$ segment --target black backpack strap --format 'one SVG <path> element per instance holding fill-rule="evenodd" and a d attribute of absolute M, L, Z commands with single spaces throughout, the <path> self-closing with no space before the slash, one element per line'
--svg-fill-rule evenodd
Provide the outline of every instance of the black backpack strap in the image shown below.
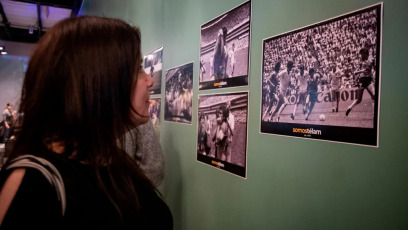
<path fill-rule="evenodd" d="M 64 217 L 66 206 L 66 199 L 65 188 L 62 177 L 59 172 L 57 168 L 50 162 L 42 158 L 31 155 L 23 155 L 18 157 L 17 157 L 10 161 L 5 169 L 22 168 L 33 168 L 39 170 L 48 181 L 55 189 L 57 194 L 58 199 L 61 203 L 61 213 Z"/>

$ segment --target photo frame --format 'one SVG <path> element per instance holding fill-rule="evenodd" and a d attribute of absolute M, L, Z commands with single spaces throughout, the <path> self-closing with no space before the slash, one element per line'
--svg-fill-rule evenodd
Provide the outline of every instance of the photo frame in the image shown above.
<path fill-rule="evenodd" d="M 158 137 L 160 137 L 161 121 L 161 98 L 150 98 L 149 115 L 150 113 L 150 122 L 152 122 L 154 129 Z"/>
<path fill-rule="evenodd" d="M 248 92 L 236 92 L 234 93 L 225 93 L 217 94 L 199 95 L 197 135 L 197 161 L 244 178 L 246 178 L 247 148 L 247 140 L 248 106 L 249 96 Z"/>
<path fill-rule="evenodd" d="M 184 123 L 191 124 L 192 120 L 192 111 L 193 89 L 193 67 L 194 63 L 192 62 L 182 65 L 166 70 L 165 77 L 166 82 L 165 89 L 165 102 L 164 119 L 167 121 Z"/>
<path fill-rule="evenodd" d="M 233 87 L 244 86 L 248 86 L 248 81 L 250 61 L 250 42 L 251 20 L 251 1 L 248 1 L 224 13 L 201 26 L 199 73 L 199 90 Z"/>
<path fill-rule="evenodd" d="M 160 47 L 152 51 L 147 53 L 143 58 L 144 62 L 144 69 L 146 73 L 150 74 L 154 81 L 154 83 L 150 90 L 151 95 L 154 95 L 161 94 L 162 70 L 163 50 L 163 46 Z"/>
<path fill-rule="evenodd" d="M 262 91 L 260 132 L 264 133 L 361 145 L 378 148 L 381 62 L 382 20 L 383 5 L 380 3 L 289 32 L 268 38 L 263 40 L 262 67 Z"/>

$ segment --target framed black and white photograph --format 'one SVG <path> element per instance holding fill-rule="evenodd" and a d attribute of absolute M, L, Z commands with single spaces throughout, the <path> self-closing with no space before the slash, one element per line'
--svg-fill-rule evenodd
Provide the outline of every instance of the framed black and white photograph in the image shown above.
<path fill-rule="evenodd" d="M 152 123 L 155 131 L 158 137 L 160 137 L 161 121 L 161 98 L 150 98 L 150 104 L 149 108 L 150 120 Z"/>
<path fill-rule="evenodd" d="M 248 92 L 238 92 L 234 93 L 219 94 L 205 95 L 199 95 L 198 121 L 197 136 L 197 161 L 204 163 L 244 178 L 246 178 L 247 148 L 247 132 L 248 110 Z"/>
<path fill-rule="evenodd" d="M 159 47 L 159 48 L 152 51 L 148 53 L 144 56 L 144 69 L 146 73 L 150 74 L 154 81 L 154 83 L 150 90 L 152 90 L 149 92 L 153 95 L 157 94 L 161 94 L 162 71 L 163 48 L 163 47 Z"/>
<path fill-rule="evenodd" d="M 246 86 L 248 85 L 250 42 L 251 14 L 251 1 L 248 1 L 200 26 L 201 27 L 200 58 L 199 75 L 199 90 L 231 87 Z"/>
<path fill-rule="evenodd" d="M 164 118 L 166 121 L 179 122 L 184 123 L 191 124 L 192 120 L 192 109 L 193 87 L 193 62 L 192 62 L 179 66 L 166 70 L 165 77 L 165 105 Z"/>
<path fill-rule="evenodd" d="M 308 26 L 263 40 L 262 82 L 261 119 L 260 129 L 261 133 L 282 135 L 378 147 L 381 61 L 382 15 L 383 7 L 380 3 Z"/>

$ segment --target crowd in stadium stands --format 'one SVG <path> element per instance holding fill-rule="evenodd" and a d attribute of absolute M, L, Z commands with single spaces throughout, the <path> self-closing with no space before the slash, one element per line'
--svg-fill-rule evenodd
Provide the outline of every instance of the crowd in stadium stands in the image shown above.
<path fill-rule="evenodd" d="M 241 24 L 241 22 L 248 19 L 250 15 L 250 4 L 246 5 L 235 9 L 227 13 L 227 15 L 222 20 L 218 22 L 219 18 L 217 18 L 213 20 L 202 26 L 201 37 L 201 46 L 204 46 L 214 41 L 215 40 L 219 29 L 223 27 L 226 27 L 228 31 L 230 31 L 237 25 Z M 216 22 L 217 22 L 216 24 L 212 25 L 212 24 Z M 223 14 L 222 16 L 219 17 L 223 17 Z"/>
<path fill-rule="evenodd" d="M 362 72 L 368 73 L 370 82 L 365 81 L 365 88 L 375 82 L 375 63 L 377 48 L 376 42 L 377 34 L 377 30 L 376 11 L 375 10 L 337 20 L 338 19 L 304 29 L 299 32 L 294 32 L 269 39 L 269 41 L 264 42 L 263 83 L 263 99 L 264 111 L 272 106 L 267 104 L 273 100 L 271 90 L 284 89 L 283 96 L 298 95 L 298 80 L 299 72 L 314 72 L 307 78 L 308 84 L 315 80 L 318 86 L 316 91 L 322 91 L 331 89 L 335 84 L 337 92 L 344 88 L 358 87 Z M 289 76 L 282 78 L 283 72 L 288 71 L 286 68 L 290 63 L 292 67 L 290 69 Z M 362 53 L 368 55 L 368 61 L 361 61 Z M 274 75 L 278 76 L 276 85 L 271 83 Z M 282 102 L 283 106 L 287 104 L 286 100 L 275 100 Z M 338 105 L 333 107 L 333 112 L 338 110 Z M 317 79 L 312 79 L 315 75 Z M 370 90 L 371 95 L 374 90 Z M 366 66 L 370 66 L 369 70 Z M 278 66 L 277 70 L 274 69 Z"/>
<path fill-rule="evenodd" d="M 313 68 L 326 77 L 334 65 L 343 72 L 343 87 L 352 87 L 355 80 L 353 73 L 359 69 L 359 53 L 360 49 L 365 48 L 369 49 L 370 59 L 374 60 L 376 55 L 376 44 L 377 30 L 376 11 L 371 11 L 332 22 L 298 32 L 276 38 L 264 44 L 264 71 L 263 73 L 264 79 L 272 72 L 274 67 L 277 62 L 281 62 L 283 69 L 288 61 L 293 61 L 296 73 L 298 66 L 303 65 L 306 69 Z M 320 84 L 326 84 L 322 80 Z"/>

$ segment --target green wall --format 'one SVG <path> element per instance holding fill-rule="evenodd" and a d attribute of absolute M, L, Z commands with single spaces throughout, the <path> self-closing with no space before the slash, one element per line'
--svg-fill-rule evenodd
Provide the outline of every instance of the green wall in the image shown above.
<path fill-rule="evenodd" d="M 384 2 L 380 113 L 380 127 L 379 148 L 260 134 L 259 129 L 260 116 L 262 39 L 302 27 L 377 3 L 372 0 L 252 0 L 252 12 L 250 86 L 236 89 L 207 90 L 203 93 L 249 90 L 249 112 L 247 170 L 246 180 L 196 161 L 196 141 L 197 119 L 193 119 L 192 126 L 162 121 L 161 144 L 166 156 L 166 171 L 164 184 L 161 190 L 174 215 L 175 229 L 201 230 L 216 229 L 403 229 L 408 229 L 408 140 L 405 133 L 408 128 L 408 104 L 405 98 L 408 94 L 408 78 L 406 68 L 408 61 L 408 0 L 388 0 Z M 197 116 L 198 72 L 200 28 L 202 24 L 244 2 L 240 0 L 115 0 L 85 0 L 82 14 L 93 14 L 121 18 L 141 27 L 143 54 L 163 45 L 163 70 L 193 61 L 195 62 L 193 117 Z"/>

